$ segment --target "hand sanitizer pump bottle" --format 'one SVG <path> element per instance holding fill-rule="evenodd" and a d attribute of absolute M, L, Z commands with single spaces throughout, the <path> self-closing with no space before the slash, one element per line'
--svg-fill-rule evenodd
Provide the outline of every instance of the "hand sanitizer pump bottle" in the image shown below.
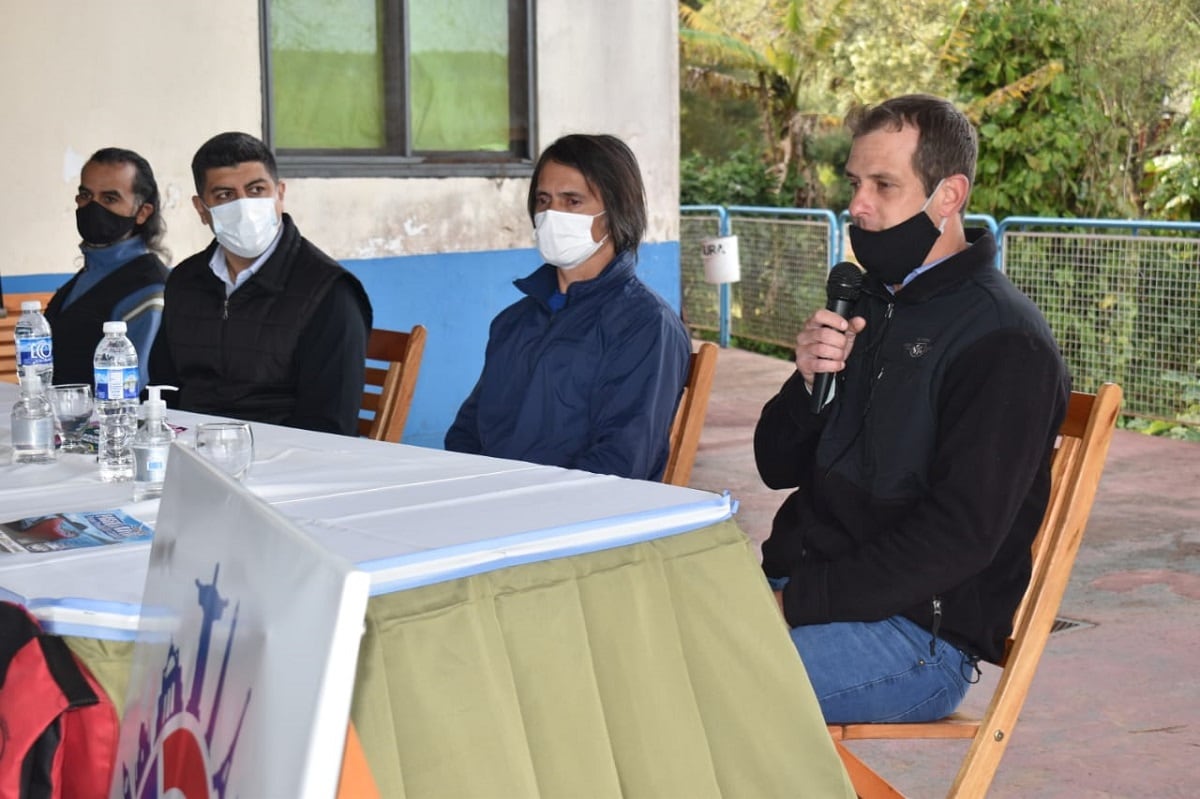
<path fill-rule="evenodd" d="M 144 405 L 144 423 L 133 438 L 132 447 L 134 466 L 134 501 L 140 501 L 161 496 L 170 446 L 175 437 L 174 430 L 165 423 L 166 402 L 161 399 L 161 390 L 177 390 L 172 386 L 147 386 L 148 398 Z"/>

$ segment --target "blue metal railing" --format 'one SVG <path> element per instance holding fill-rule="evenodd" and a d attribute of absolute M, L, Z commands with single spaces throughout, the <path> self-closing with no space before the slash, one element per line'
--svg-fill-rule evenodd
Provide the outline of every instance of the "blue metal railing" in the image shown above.
<path fill-rule="evenodd" d="M 719 287 L 719 328 L 718 332 L 719 346 L 727 349 L 731 338 L 730 321 L 732 313 L 731 304 L 731 291 L 728 283 L 721 283 Z M 724 206 L 710 205 L 684 205 L 680 210 L 685 213 L 716 213 L 718 217 L 718 236 L 730 236 L 730 218 L 728 210 Z"/>
<path fill-rule="evenodd" d="M 747 206 L 728 206 L 729 213 L 738 213 L 755 214 L 764 216 L 791 217 L 803 218 L 810 217 L 825 221 L 828 226 L 828 264 L 830 268 L 842 259 L 841 237 L 839 233 L 837 216 L 831 211 L 826 209 L 790 208 Z"/>
<path fill-rule="evenodd" d="M 1090 391 L 1106 379 L 1121 383 L 1125 389 L 1125 413 L 1157 420 L 1155 424 L 1200 426 L 1200 296 L 1200 223 L 1142 220 L 1010 217 L 998 222 L 990 215 L 968 214 L 966 225 L 991 231 L 997 240 L 997 266 L 1042 309 L 1068 362 L 1077 389 Z M 741 232 L 742 282 L 720 285 L 719 312 L 714 305 L 714 293 L 699 275 L 688 241 L 681 242 L 690 264 L 681 277 L 692 326 L 719 330 L 720 344 L 727 347 L 732 336 L 786 347 L 802 319 L 823 301 L 824 283 L 821 270 L 847 258 L 845 230 L 850 215 L 823 210 L 710 205 L 683 207 L 683 212 L 715 215 L 721 236 Z M 798 218 L 817 225 L 786 225 Z"/>
<path fill-rule="evenodd" d="M 1183 232 L 1200 233 L 1200 224 L 1193 222 L 1183 222 L 1148 220 L 1094 219 L 1014 216 L 1005 218 L 999 225 L 992 228 L 997 242 L 997 253 L 998 267 L 1004 270 L 1004 236 L 1010 230 L 1024 230 L 1031 227 L 1054 228 L 1073 228 L 1085 230 L 1128 230 L 1131 235 L 1137 236 L 1143 230 L 1165 230 Z"/>

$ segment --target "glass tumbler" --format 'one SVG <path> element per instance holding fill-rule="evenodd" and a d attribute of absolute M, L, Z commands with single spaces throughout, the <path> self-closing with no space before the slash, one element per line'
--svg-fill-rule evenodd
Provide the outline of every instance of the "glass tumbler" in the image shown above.
<path fill-rule="evenodd" d="M 240 481 L 245 479 L 254 458 L 254 447 L 252 431 L 248 422 L 209 422 L 199 424 L 195 431 L 195 448 L 200 455 Z"/>
<path fill-rule="evenodd" d="M 91 384 L 57 384 L 49 388 L 47 397 L 59 426 L 62 439 L 61 451 L 68 453 L 85 453 L 89 450 L 82 442 L 82 435 L 92 414 L 93 408 L 93 397 Z"/>

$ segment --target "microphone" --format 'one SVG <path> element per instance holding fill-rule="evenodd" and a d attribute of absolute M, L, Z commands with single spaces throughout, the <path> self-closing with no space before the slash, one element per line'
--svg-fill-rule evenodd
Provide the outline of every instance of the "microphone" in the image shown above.
<path fill-rule="evenodd" d="M 863 275 L 857 266 L 849 262 L 841 262 L 831 269 L 827 283 L 827 309 L 847 319 L 859 296 Z M 835 373 L 829 372 L 822 372 L 814 375 L 810 409 L 813 414 L 819 414 L 826 403 Z"/>

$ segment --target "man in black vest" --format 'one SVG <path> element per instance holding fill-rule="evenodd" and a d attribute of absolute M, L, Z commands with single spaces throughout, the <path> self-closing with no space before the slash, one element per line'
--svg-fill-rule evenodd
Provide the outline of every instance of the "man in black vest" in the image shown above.
<path fill-rule="evenodd" d="M 170 403 L 179 409 L 355 436 L 363 386 L 366 342 L 372 323 L 372 307 L 359 280 L 302 237 L 283 207 L 285 184 L 279 181 L 275 159 L 263 142 L 245 133 L 228 132 L 213 137 L 198 150 L 191 164 L 196 190 L 193 203 L 203 223 L 212 228 L 217 240 L 176 267 L 167 283 L 163 323 L 151 354 L 151 381 L 179 387 Z"/>
<path fill-rule="evenodd" d="M 134 151 L 109 147 L 95 152 L 82 168 L 76 203 L 76 220 L 85 265 L 53 295 L 45 313 L 53 331 L 54 375 L 56 383 L 93 383 L 93 355 L 106 321 L 126 321 L 128 335 L 138 352 L 140 372 L 139 388 L 146 384 L 151 345 L 160 326 L 169 252 L 161 245 L 166 228 L 160 210 L 159 190 L 149 163 Z"/>

